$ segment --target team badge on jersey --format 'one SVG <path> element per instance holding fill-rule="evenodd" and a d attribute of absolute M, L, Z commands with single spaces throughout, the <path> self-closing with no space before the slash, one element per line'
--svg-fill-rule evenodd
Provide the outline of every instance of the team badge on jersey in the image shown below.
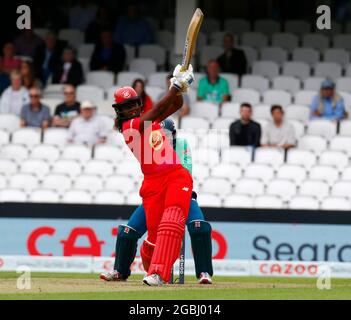
<path fill-rule="evenodd" d="M 163 137 L 161 131 L 157 130 L 151 132 L 149 140 L 150 145 L 154 150 L 158 150 L 162 148 L 163 144 Z"/>

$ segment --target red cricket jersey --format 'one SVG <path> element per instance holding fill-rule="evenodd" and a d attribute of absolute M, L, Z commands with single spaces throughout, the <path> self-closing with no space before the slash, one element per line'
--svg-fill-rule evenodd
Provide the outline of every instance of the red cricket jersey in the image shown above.
<path fill-rule="evenodd" d="M 182 167 L 181 163 L 176 153 L 158 122 L 154 122 L 146 127 L 143 132 L 140 132 L 140 117 L 131 119 L 123 123 L 122 132 L 126 143 L 140 163 L 143 174 L 147 175 L 159 173 L 174 169 L 178 167 Z"/>

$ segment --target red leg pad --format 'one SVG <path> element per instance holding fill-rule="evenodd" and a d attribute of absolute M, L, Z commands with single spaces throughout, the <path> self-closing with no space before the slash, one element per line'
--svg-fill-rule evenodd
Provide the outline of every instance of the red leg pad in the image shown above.
<path fill-rule="evenodd" d="M 155 247 L 155 245 L 150 242 L 146 239 L 143 243 L 141 247 L 140 252 L 142 260 L 143 266 L 146 272 L 148 272 L 153 254 Z"/>
<path fill-rule="evenodd" d="M 177 207 L 168 207 L 164 212 L 161 222 L 158 228 L 156 244 L 148 274 L 149 275 L 156 273 L 166 282 L 170 281 L 171 269 L 180 254 L 181 243 L 183 238 L 185 226 L 185 217 L 181 208 Z"/>

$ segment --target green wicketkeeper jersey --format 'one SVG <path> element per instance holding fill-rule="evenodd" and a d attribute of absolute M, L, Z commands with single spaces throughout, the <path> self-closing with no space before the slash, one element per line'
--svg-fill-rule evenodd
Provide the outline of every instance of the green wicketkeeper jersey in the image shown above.
<path fill-rule="evenodd" d="M 192 175 L 192 162 L 191 151 L 187 141 L 184 139 L 180 138 L 176 138 L 176 143 L 175 150 L 179 158 L 181 163 L 185 169 L 187 169 Z"/>

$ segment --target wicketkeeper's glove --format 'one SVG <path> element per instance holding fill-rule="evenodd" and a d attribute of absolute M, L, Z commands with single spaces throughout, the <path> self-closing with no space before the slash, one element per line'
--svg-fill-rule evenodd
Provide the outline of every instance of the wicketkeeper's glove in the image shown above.
<path fill-rule="evenodd" d="M 175 68 L 173 74 L 173 78 L 169 81 L 171 81 L 171 86 L 173 86 L 177 88 L 182 93 L 187 91 L 190 86 L 194 81 L 195 77 L 194 78 L 193 68 L 191 64 L 189 66 L 187 70 L 185 71 L 181 71 L 182 66 L 178 64 Z"/>

